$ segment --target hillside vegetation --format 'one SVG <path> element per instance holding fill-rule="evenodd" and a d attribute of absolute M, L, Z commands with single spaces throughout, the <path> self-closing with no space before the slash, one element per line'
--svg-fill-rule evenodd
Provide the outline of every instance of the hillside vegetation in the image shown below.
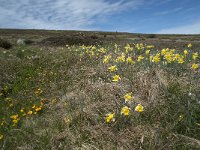
<path fill-rule="evenodd" d="M 83 150 L 112 150 L 157 149 L 161 150 L 170 149 L 196 150 L 200 149 L 200 61 L 199 51 L 200 44 L 198 35 L 148 35 L 124 33 L 63 31 L 7 30 L 0 30 L 0 38 L 12 45 L 8 50 L 0 46 L 0 149 L 11 150 L 15 149 L 20 150 L 50 149 Z M 30 44 L 22 44 L 18 45 L 16 42 L 19 38 L 30 40 Z"/>

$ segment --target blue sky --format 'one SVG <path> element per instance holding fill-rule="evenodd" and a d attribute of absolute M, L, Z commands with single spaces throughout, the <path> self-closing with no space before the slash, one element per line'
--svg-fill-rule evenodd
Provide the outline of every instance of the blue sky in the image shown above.
<path fill-rule="evenodd" d="M 200 34 L 200 0 L 0 0 L 0 28 L 36 29 L 45 29 L 68 30 L 87 30 L 110 31 L 116 31 L 138 33 L 146 33 L 187 34 Z"/>

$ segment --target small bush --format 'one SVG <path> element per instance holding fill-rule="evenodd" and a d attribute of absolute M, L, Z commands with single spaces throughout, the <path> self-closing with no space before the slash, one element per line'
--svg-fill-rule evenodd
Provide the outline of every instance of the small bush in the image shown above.
<path fill-rule="evenodd" d="M 98 36 L 96 35 L 91 35 L 91 38 L 94 39 L 98 39 Z"/>
<path fill-rule="evenodd" d="M 156 38 L 156 34 L 151 34 L 146 37 L 148 38 Z"/>
<path fill-rule="evenodd" d="M 0 40 L 0 47 L 4 48 L 5 49 L 10 49 L 12 47 L 11 43 L 8 42 L 8 41 L 1 39 Z"/>

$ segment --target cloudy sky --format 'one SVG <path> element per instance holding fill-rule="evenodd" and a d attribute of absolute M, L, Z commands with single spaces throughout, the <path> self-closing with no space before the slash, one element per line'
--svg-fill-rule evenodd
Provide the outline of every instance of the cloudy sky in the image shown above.
<path fill-rule="evenodd" d="M 36 29 L 45 29 L 68 30 L 89 30 L 118 31 L 144 33 L 161 33 L 196 34 L 200 34 L 200 0 L 0 0 L 0 28 Z"/>

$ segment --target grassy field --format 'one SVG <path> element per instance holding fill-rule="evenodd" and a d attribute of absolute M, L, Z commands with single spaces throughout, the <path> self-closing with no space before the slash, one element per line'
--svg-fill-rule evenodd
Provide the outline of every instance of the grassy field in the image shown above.
<path fill-rule="evenodd" d="M 186 150 L 196 150 L 200 149 L 200 62 L 199 54 L 200 44 L 200 35 L 150 35 L 110 32 L 59 31 L 27 30 L 0 30 L 0 39 L 9 43 L 12 47 L 6 48 L 0 44 L 0 148 L 4 150 L 41 150 L 51 149 L 82 150 L 132 150 L 136 149 L 163 150 L 175 149 Z M 28 40 L 29 42 L 23 45 L 15 44 L 19 38 Z"/>

